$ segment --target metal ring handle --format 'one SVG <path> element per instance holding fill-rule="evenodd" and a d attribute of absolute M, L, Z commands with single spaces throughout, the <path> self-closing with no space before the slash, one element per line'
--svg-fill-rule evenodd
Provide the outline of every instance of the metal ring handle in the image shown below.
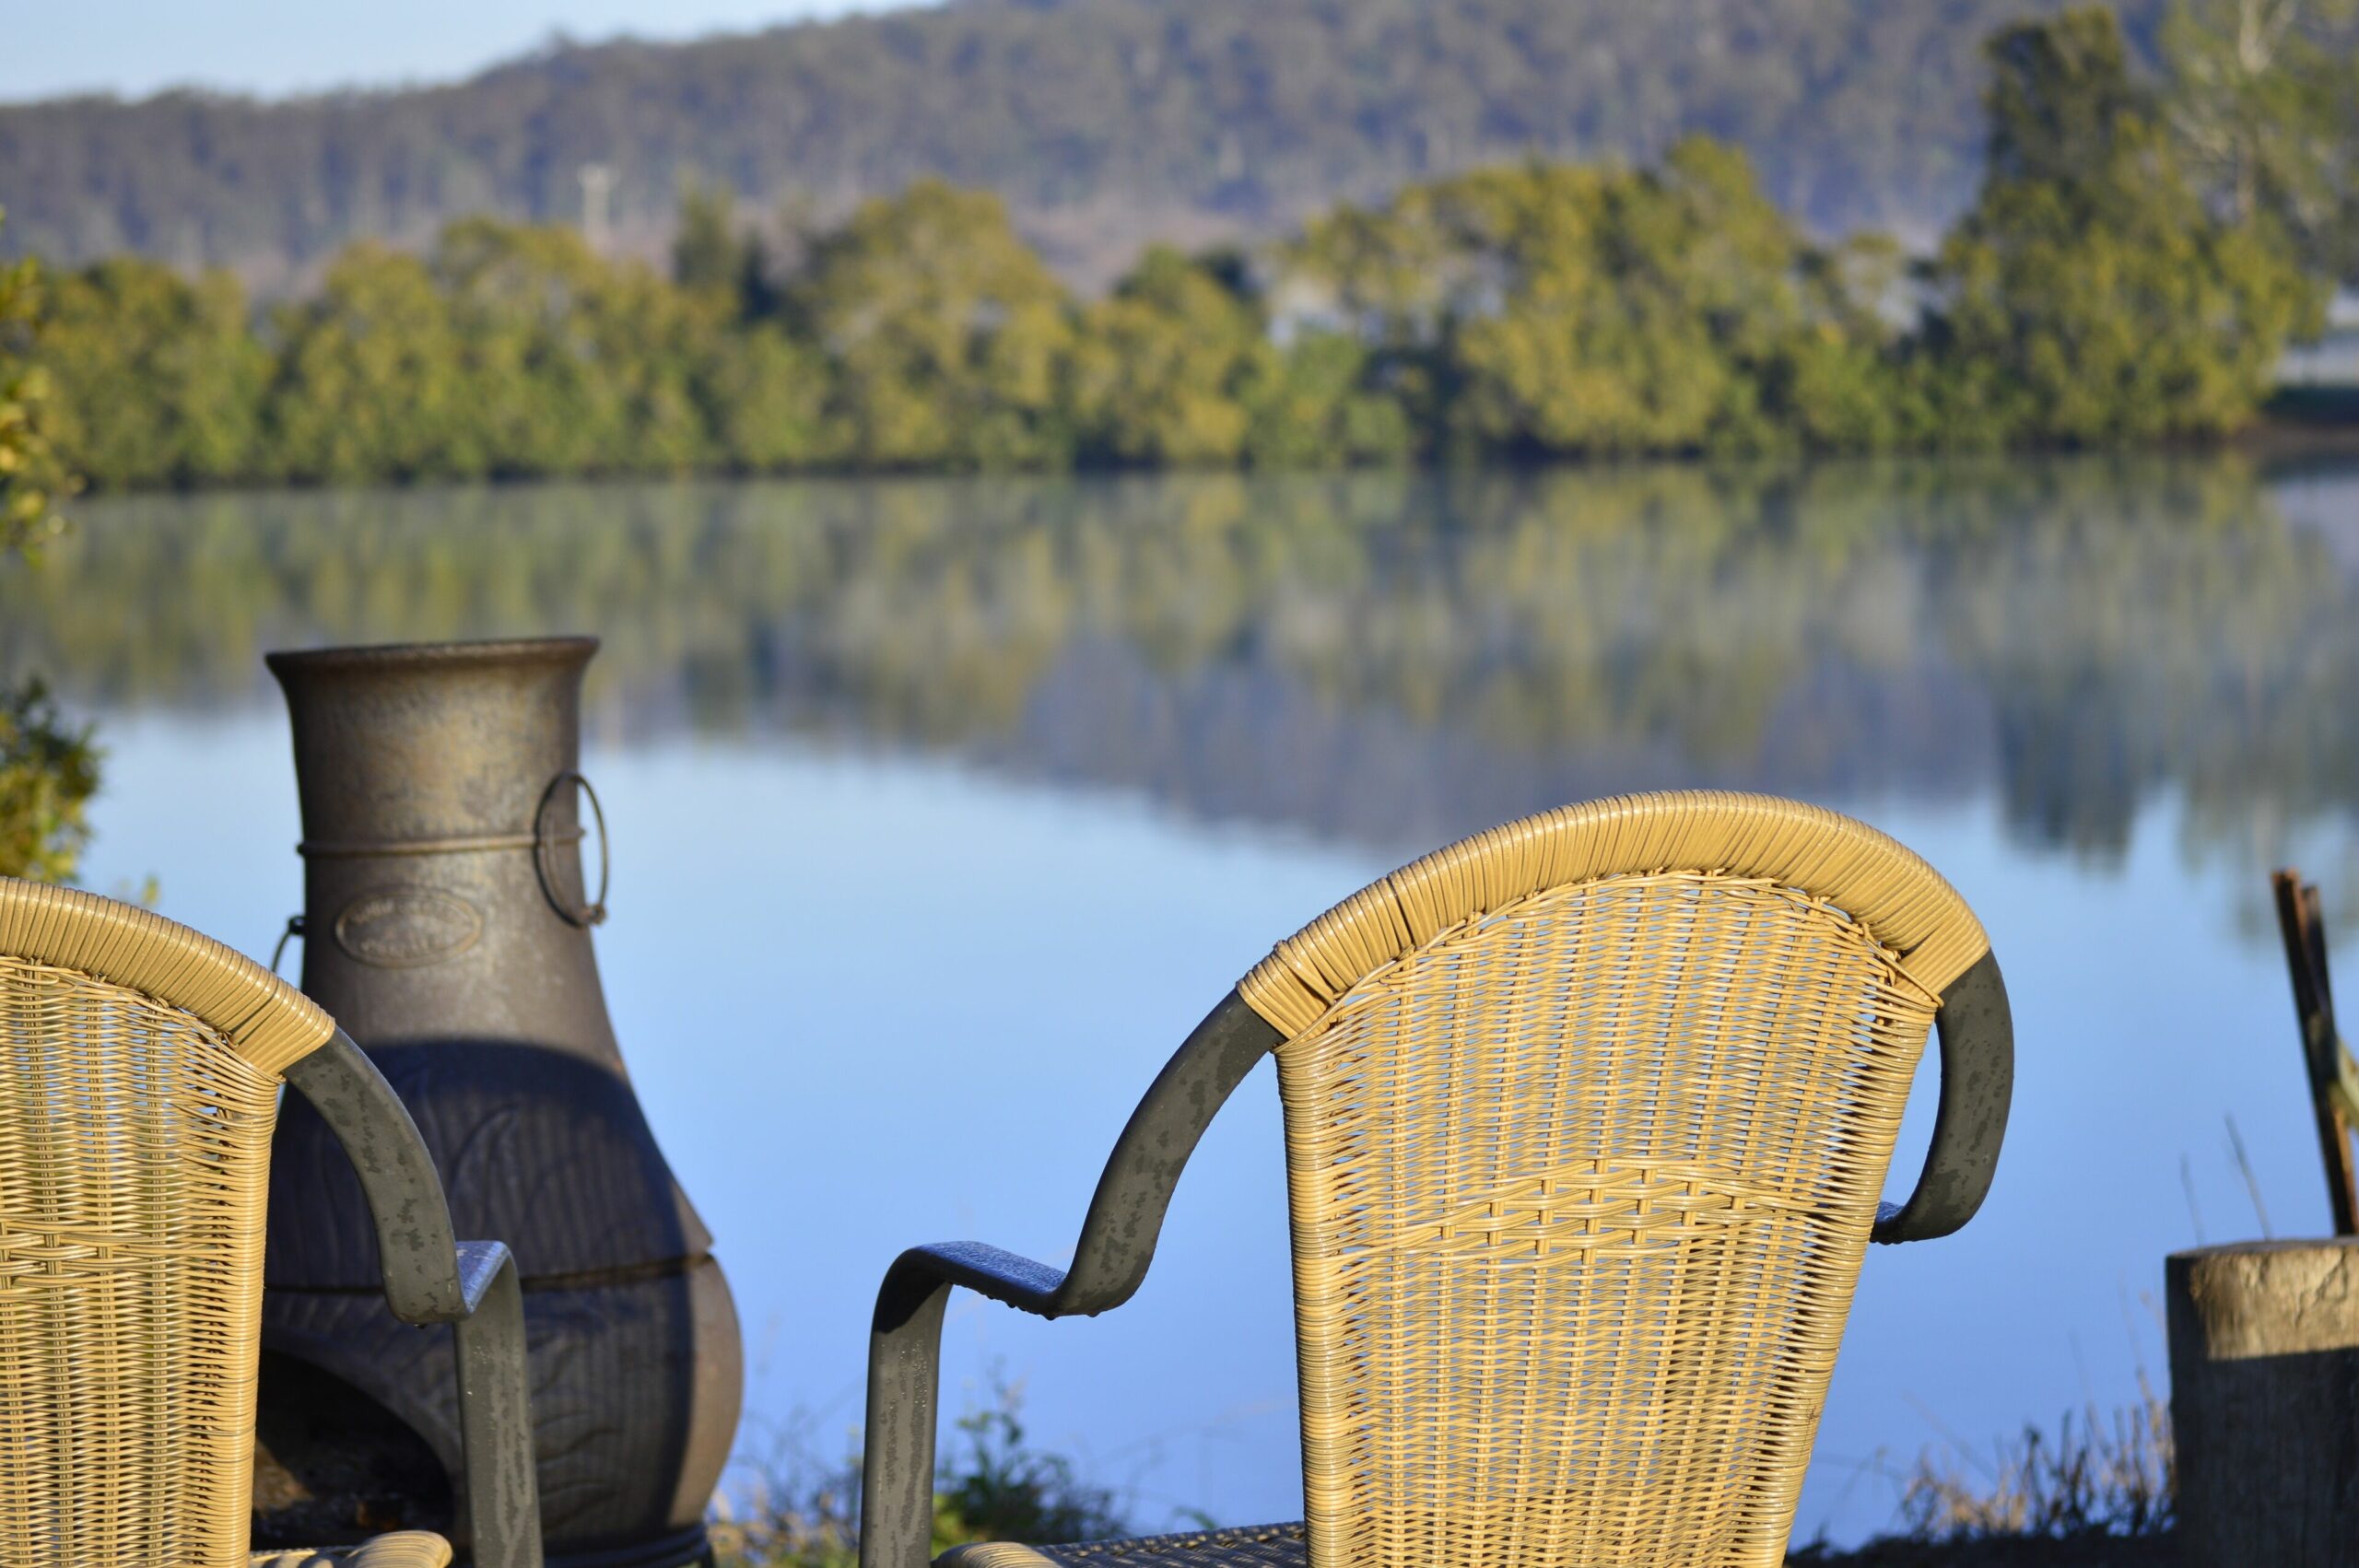
<path fill-rule="evenodd" d="M 306 917 L 299 913 L 289 917 L 274 950 L 269 967 L 274 976 L 277 975 L 284 954 L 290 940 L 306 936 Z"/>
<path fill-rule="evenodd" d="M 607 917 L 606 902 L 611 869 L 607 829 L 602 805 L 591 782 L 580 771 L 567 770 L 557 773 L 545 790 L 534 816 L 533 841 L 535 867 L 546 896 L 554 908 L 568 923 L 584 929 L 603 923 Z M 597 896 L 579 907 L 570 907 L 557 895 L 546 852 L 558 842 L 546 831 L 546 817 L 559 790 L 569 784 L 576 785 L 588 799 L 595 820 L 600 851 L 600 870 Z"/>

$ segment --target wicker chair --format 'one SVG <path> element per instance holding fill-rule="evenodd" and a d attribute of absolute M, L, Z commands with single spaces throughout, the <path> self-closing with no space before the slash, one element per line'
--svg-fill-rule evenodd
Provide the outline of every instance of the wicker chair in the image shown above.
<path fill-rule="evenodd" d="M 366 1568 L 442 1568 L 452 1550 L 438 1534 L 405 1530 L 343 1551 L 249 1553 L 264 1206 L 270 1141 L 282 1081 L 315 1103 L 352 1155 L 373 1210 L 389 1305 L 407 1322 L 457 1325 L 468 1520 L 478 1568 L 536 1568 L 541 1562 L 519 1283 L 503 1245 L 454 1242 L 440 1187 L 416 1127 L 367 1059 L 309 999 L 229 949 L 144 910 L 81 893 L 0 878 L 0 1562 L 14 1568 L 299 1568 L 333 1562 Z"/>
<path fill-rule="evenodd" d="M 1939 875 L 1891 839 L 1829 812 L 1757 796 L 1687 793 L 1614 799 L 1529 818 L 1448 848 L 1382 879 L 1281 943 L 1202 1023 L 1156 1079 L 1113 1150 L 1066 1272 L 971 1243 L 914 1248 L 894 1262 L 874 1308 L 869 1376 L 863 1568 L 921 1568 L 929 1555 L 939 1329 L 949 1286 L 961 1285 L 1044 1317 L 1107 1311 L 1139 1287 L 1179 1172 L 1219 1105 L 1264 1054 L 1276 1054 L 1291 1209 L 1306 1522 L 1072 1547 L 968 1546 L 945 1554 L 944 1568 L 1250 1564 L 1302 1568 L 1779 1564 L 1865 1244 L 1944 1235 L 1973 1215 L 1991 1180 L 2012 1088 L 2012 1038 L 2004 988 L 1978 920 Z M 1943 1051 L 1939 1110 L 1925 1173 L 1904 1207 L 1878 1204 L 1914 1070 L 1933 1024 Z"/>

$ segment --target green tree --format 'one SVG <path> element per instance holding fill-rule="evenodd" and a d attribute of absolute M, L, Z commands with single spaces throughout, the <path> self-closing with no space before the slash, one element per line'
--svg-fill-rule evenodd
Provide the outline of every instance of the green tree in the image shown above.
<path fill-rule="evenodd" d="M 1906 306 L 1912 290 L 1901 248 L 1887 235 L 1861 235 L 1831 247 L 1807 249 L 1801 253 L 1798 283 L 1802 318 L 1758 359 L 1763 414 L 1784 442 L 1819 452 L 1872 452 L 1927 443 L 1934 435 L 1930 410 L 1921 396 L 1921 378 L 1909 373 L 1912 345 Z"/>
<path fill-rule="evenodd" d="M 1350 334 L 1322 328 L 1298 331 L 1282 349 L 1259 356 L 1241 395 L 1250 419 L 1244 452 L 1256 467 L 1305 468 L 1402 462 L 1416 454 L 1416 434 L 1401 398 L 1373 384 L 1377 362 L 1367 348 Z"/>
<path fill-rule="evenodd" d="M 829 461 L 827 416 L 831 374 L 825 357 L 775 322 L 757 322 L 743 331 L 712 336 L 693 368 L 692 389 L 720 463 L 739 473 L 781 473 L 817 465 Z"/>
<path fill-rule="evenodd" d="M 42 322 L 41 275 L 38 262 L 29 258 L 0 268 L 0 557 L 31 549 L 57 527 L 56 505 L 75 492 L 79 483 L 58 450 L 52 428 L 51 384 L 48 371 L 36 358 L 36 335 Z"/>
<path fill-rule="evenodd" d="M 2315 322 L 2322 298 L 2278 246 L 2209 212 L 2186 178 L 2150 91 L 2131 77 L 2112 13 L 2094 6 L 2005 29 L 1991 40 L 1990 138 L 1986 182 L 1977 205 L 1942 246 L 1936 275 L 1943 297 L 1927 341 L 1942 427 L 1963 439 L 2112 444 L 2224 433 L 2248 420 L 2270 389 L 2272 369 L 2289 334 Z"/>
<path fill-rule="evenodd" d="M 1073 375 L 1075 413 L 1090 455 L 1113 462 L 1160 465 L 1234 464 L 1245 449 L 1250 415 L 1239 396 L 1244 383 L 1268 353 L 1265 325 L 1255 304 L 1211 268 L 1168 247 L 1156 246 L 1106 299 L 1092 305 L 1082 317 Z"/>
<path fill-rule="evenodd" d="M 739 226 L 734 195 L 726 186 L 709 186 L 690 181 L 683 188 L 677 222 L 671 248 L 671 277 L 687 291 L 732 300 L 738 316 L 756 320 L 772 313 L 777 307 L 776 287 L 771 278 L 769 252 L 758 233 Z"/>
<path fill-rule="evenodd" d="M 478 412 L 487 469 L 500 474 L 676 473 L 700 466 L 713 456 L 706 415 L 695 392 L 698 368 L 729 328 L 734 307 L 725 294 L 678 289 L 642 265 L 605 262 L 569 228 L 509 224 L 482 217 L 451 226 L 431 258 L 431 278 L 447 305 L 465 401 Z"/>
<path fill-rule="evenodd" d="M 461 340 L 446 298 L 423 261 L 371 241 L 348 248 L 330 269 L 318 299 L 280 312 L 277 329 L 282 346 L 267 414 L 278 472 L 297 481 L 350 484 L 482 474 L 489 465 L 497 439 L 470 397 Z"/>
<path fill-rule="evenodd" d="M 78 471 L 101 486 L 187 485 L 238 479 L 257 468 L 262 402 L 271 372 L 270 356 L 249 332 L 244 297 L 233 277 L 214 272 L 193 285 L 159 263 L 120 256 L 59 277 L 50 287 L 40 352 L 53 379 L 56 439 Z"/>
<path fill-rule="evenodd" d="M 77 727 L 65 719 L 38 675 L 0 689 L 0 875 L 47 881 L 70 881 L 89 835 L 85 807 L 98 789 L 100 758 L 88 727 Z"/>
<path fill-rule="evenodd" d="M 487 217 L 452 224 L 439 239 L 427 275 L 449 319 L 453 396 L 472 413 L 484 470 L 498 475 L 575 475 L 618 464 L 628 434 L 619 366 L 610 363 L 584 320 L 585 304 L 604 287 L 605 265 L 572 230 L 514 225 Z"/>
<path fill-rule="evenodd" d="M 998 197 L 923 179 L 897 197 L 862 205 L 842 228 L 818 239 L 790 296 L 794 315 L 837 368 L 829 400 L 830 448 L 854 465 L 886 469 L 1041 467 L 1069 462 L 1074 442 L 1064 419 L 1066 379 L 1074 338 L 1070 301 L 1039 257 L 1014 231 Z"/>
<path fill-rule="evenodd" d="M 84 807 L 98 787 L 100 760 L 88 731 L 65 720 L 38 675 L 0 685 L 0 875 L 62 881 L 71 877 L 88 834 Z M 22 568 L 26 555 L 60 526 L 56 508 L 79 484 L 50 439 L 47 377 L 29 357 L 41 312 L 40 269 L 29 259 L 0 270 L 0 570 Z"/>
<path fill-rule="evenodd" d="M 1295 332 L 1285 346 L 1273 345 L 1265 304 L 1250 285 L 1245 259 L 1232 252 L 1191 258 L 1167 247 L 1154 247 L 1108 299 L 1090 306 L 1082 318 L 1074 378 L 1075 409 L 1087 456 L 1113 463 L 1314 468 L 1402 459 L 1413 451 L 1413 433 L 1399 400 L 1368 387 L 1374 363 L 1369 353 L 1346 333 L 1317 328 Z"/>
<path fill-rule="evenodd" d="M 1859 314 L 1815 310 L 1804 274 L 1813 254 L 1793 225 L 1764 195 L 1741 151 L 1694 137 L 1678 145 L 1658 170 L 1538 163 L 1482 170 L 1405 190 L 1382 214 L 1340 213 L 1311 226 L 1292 258 L 1308 280 L 1329 292 L 1333 315 L 1377 347 L 1374 380 L 1395 389 L 1444 450 L 1549 456 L 1755 448 L 1789 442 L 1768 404 L 1768 380 L 1814 336 L 1843 338 Z M 1784 380 L 1807 390 L 1815 380 L 1790 371 Z"/>
<path fill-rule="evenodd" d="M 734 197 L 725 190 L 690 181 L 683 187 L 677 224 L 670 252 L 672 279 L 685 289 L 729 293 L 737 287 L 745 260 L 735 220 Z"/>

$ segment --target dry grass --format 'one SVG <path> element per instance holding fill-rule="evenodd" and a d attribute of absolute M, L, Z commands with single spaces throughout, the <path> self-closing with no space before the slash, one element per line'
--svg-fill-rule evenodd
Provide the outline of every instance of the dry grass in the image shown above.
<path fill-rule="evenodd" d="M 2036 1424 L 1979 1454 L 1953 1442 L 1926 1450 L 1902 1481 L 1898 1532 L 1846 1553 L 1817 1543 L 1794 1553 L 1789 1562 L 1812 1568 L 2166 1568 L 2177 1562 L 2173 1536 L 2174 1457 L 2168 1407 L 2140 1371 L 2141 1403 L 2106 1417 L 2092 1407 L 2062 1418 L 2052 1436 Z"/>
<path fill-rule="evenodd" d="M 2036 1425 L 2027 1425 L 2019 1438 L 1996 1444 L 1988 1462 L 1948 1446 L 1923 1454 L 1905 1486 L 1899 1509 L 1906 1535 L 1930 1541 L 2014 1537 L 2061 1539 L 2085 1535 L 2145 1538 L 2167 1531 L 2172 1522 L 2173 1452 L 2168 1407 L 2141 1373 L 2141 1404 L 2105 1418 L 2092 1406 L 2076 1418 L 2066 1413 L 2052 1439 Z"/>

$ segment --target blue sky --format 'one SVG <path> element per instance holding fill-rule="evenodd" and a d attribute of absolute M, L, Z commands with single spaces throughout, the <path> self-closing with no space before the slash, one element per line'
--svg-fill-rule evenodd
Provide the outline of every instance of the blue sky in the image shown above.
<path fill-rule="evenodd" d="M 83 0 L 78 4 L 42 6 L 38 24 L 10 28 L 7 47 L 0 52 L 0 101 L 96 89 L 135 96 L 184 84 L 272 95 L 358 84 L 372 86 L 449 79 L 535 46 L 558 30 L 585 41 L 625 33 L 664 40 L 750 29 L 782 21 L 887 8 L 894 0 L 406 0 L 397 6 L 332 0 Z M 0 0 L 2 17 L 35 0 Z"/>

